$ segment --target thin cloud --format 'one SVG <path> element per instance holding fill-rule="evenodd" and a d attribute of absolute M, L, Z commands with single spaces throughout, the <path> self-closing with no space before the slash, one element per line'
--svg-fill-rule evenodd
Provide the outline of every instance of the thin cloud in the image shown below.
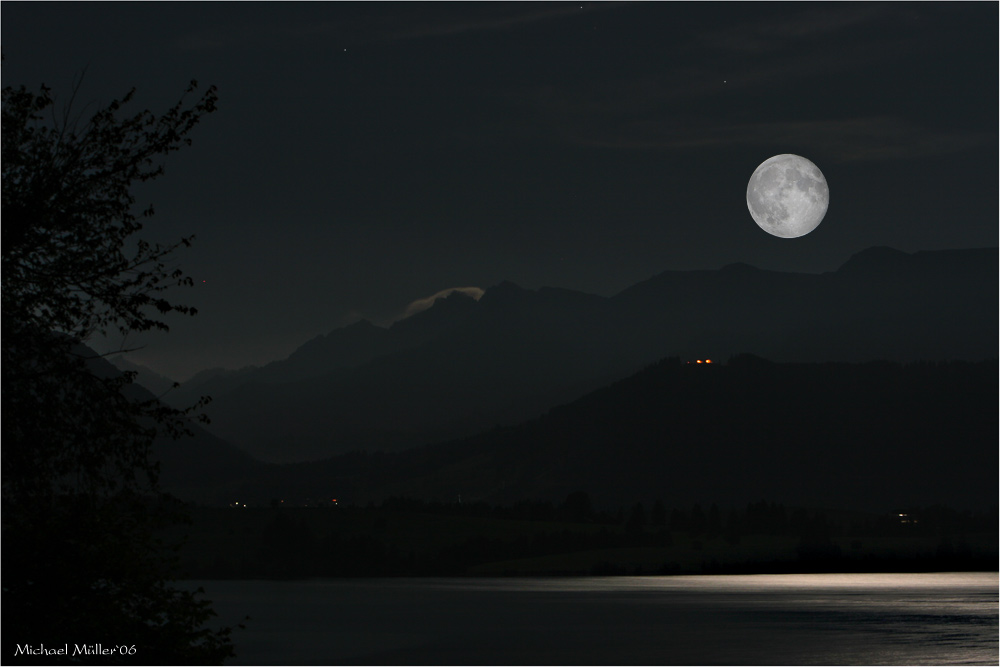
<path fill-rule="evenodd" d="M 960 132 L 930 129 L 908 121 L 888 116 L 876 116 L 846 119 L 761 123 L 701 127 L 672 122 L 627 124 L 602 134 L 579 135 L 572 138 L 575 143 L 612 148 L 654 150 L 703 149 L 717 147 L 772 145 L 805 146 L 839 162 L 875 161 L 943 155 L 994 144 L 997 140 L 997 133 Z"/>
<path fill-rule="evenodd" d="M 939 45 L 914 37 L 905 26 L 933 20 L 933 15 L 918 9 L 888 5 L 844 5 L 804 10 L 790 16 L 740 24 L 701 33 L 677 48 L 680 52 L 700 51 L 709 56 L 703 59 L 680 58 L 699 64 L 678 66 L 625 79 L 589 82 L 586 87 L 551 83 L 523 89 L 507 97 L 510 105 L 533 111 L 532 121 L 557 141 L 575 145 L 638 150 L 696 149 L 740 145 L 798 145 L 821 150 L 831 159 L 842 162 L 886 160 L 951 154 L 996 143 L 997 133 L 926 126 L 905 114 L 774 121 L 766 108 L 744 108 L 745 123 L 733 124 L 730 118 L 713 124 L 714 111 L 741 104 L 744 94 L 757 103 L 772 90 L 780 94 L 802 81 L 812 85 L 818 78 L 839 86 L 875 62 L 883 65 L 948 45 L 952 38 L 944 34 Z M 848 40 L 827 39 L 849 30 L 856 38 Z M 896 27 L 891 36 L 879 27 L 887 22 Z"/>
<path fill-rule="evenodd" d="M 473 286 L 471 287 L 455 287 L 442 290 L 429 297 L 418 299 L 410 303 L 398 319 L 404 319 L 429 308 L 433 305 L 436 300 L 447 297 L 456 292 L 464 294 L 478 301 L 484 293 L 483 289 Z"/>
<path fill-rule="evenodd" d="M 897 20 L 905 14 L 886 6 L 865 4 L 855 5 L 838 4 L 831 7 L 814 8 L 782 17 L 769 16 L 765 19 L 758 21 L 706 31 L 698 35 L 687 45 L 687 49 L 708 49 L 755 54 L 764 53 L 785 48 L 793 44 L 818 39 L 843 30 L 892 19 Z"/>
<path fill-rule="evenodd" d="M 921 46 L 905 39 L 884 39 L 878 42 L 858 42 L 832 51 L 822 50 L 801 58 L 771 57 L 738 61 L 722 66 L 679 66 L 666 71 L 614 80 L 588 82 L 586 87 L 551 83 L 505 92 L 504 97 L 510 104 L 536 112 L 564 124 L 567 118 L 582 117 L 591 119 L 632 117 L 642 114 L 655 117 L 677 108 L 679 104 L 704 99 L 723 98 L 739 91 L 759 92 L 766 89 L 780 89 L 797 81 L 815 79 L 820 71 L 823 77 L 832 77 L 869 66 L 874 61 L 886 62 L 891 59 L 903 59 Z"/>
<path fill-rule="evenodd" d="M 403 10 L 395 13 L 383 12 L 335 21 L 324 21 L 264 24 L 237 24 L 213 27 L 210 31 L 192 31 L 181 36 L 174 44 L 177 49 L 185 51 L 205 51 L 248 45 L 270 47 L 301 45 L 302 40 L 321 40 L 333 42 L 339 47 L 353 47 L 368 44 L 441 37 L 469 33 L 507 30 L 531 24 L 562 19 L 627 6 L 628 2 L 583 3 L 569 3 L 541 8 L 532 3 L 474 5 L 482 15 L 475 16 L 465 12 L 449 16 L 437 10 L 449 5 L 431 6 L 436 9 L 431 15 L 417 2 L 411 6 L 399 5 Z"/>
<path fill-rule="evenodd" d="M 608 3 L 590 3 L 584 4 L 566 3 L 559 6 L 540 9 L 531 3 L 526 3 L 515 5 L 518 11 L 507 14 L 500 14 L 478 18 L 465 17 L 448 20 L 437 19 L 420 24 L 412 25 L 400 30 L 386 33 L 383 38 L 388 40 L 424 38 L 476 32 L 505 30 L 516 27 L 539 22 L 578 16 L 582 14 L 619 8 L 629 3 L 610 2 Z M 499 5 L 507 10 L 508 5 Z"/>

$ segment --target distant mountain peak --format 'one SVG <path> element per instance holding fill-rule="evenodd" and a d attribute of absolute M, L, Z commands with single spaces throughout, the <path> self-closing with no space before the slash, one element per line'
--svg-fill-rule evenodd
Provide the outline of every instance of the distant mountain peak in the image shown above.
<path fill-rule="evenodd" d="M 880 245 L 882 246 L 874 246 L 860 251 L 854 254 L 851 259 L 862 257 L 879 257 L 902 256 L 910 254 L 888 246 Z"/>
<path fill-rule="evenodd" d="M 135 381 L 156 395 L 160 395 L 173 388 L 174 381 L 160 374 L 146 366 L 132 362 L 123 356 L 118 355 L 110 358 L 111 364 L 121 370 L 136 373 Z"/>
<path fill-rule="evenodd" d="M 453 318 L 457 316 L 463 316 L 475 309 L 478 300 L 473 296 L 457 290 L 447 295 L 435 299 L 429 307 L 395 323 L 392 327 L 398 329 L 400 325 L 405 326 L 403 323 L 435 321 L 439 321 L 443 318 Z"/>
<path fill-rule="evenodd" d="M 665 272 L 608 298 L 557 288 L 525 289 L 508 280 L 489 287 L 478 302 L 460 293 L 437 298 L 434 305 L 383 330 L 363 321 L 335 331 L 281 363 L 259 372 L 231 372 L 204 384 L 170 394 L 187 400 L 207 393 L 217 400 L 210 406 L 214 432 L 267 459 L 287 461 L 320 458 L 351 449 L 390 450 L 470 434 L 477 429 L 524 420 L 667 356 L 720 361 L 744 351 L 777 362 L 838 362 L 988 359 L 996 356 L 997 249 L 903 253 L 890 248 L 874 248 L 857 254 L 845 270 L 816 275 L 733 264 L 721 269 Z M 737 356 L 729 365 L 755 367 L 767 362 Z"/>
<path fill-rule="evenodd" d="M 743 262 L 734 262 L 726 265 L 722 267 L 721 271 L 725 273 L 741 273 L 758 272 L 762 270 L 757 267 Z"/>
<path fill-rule="evenodd" d="M 317 350 L 334 345 L 342 345 L 358 341 L 365 341 L 378 330 L 385 331 L 365 318 L 353 323 L 331 331 L 325 335 L 321 334 L 307 341 L 294 350 L 287 359 L 291 360 L 315 354 Z M 272 363 L 282 363 L 278 361 Z"/>
<path fill-rule="evenodd" d="M 901 265 L 912 256 L 908 253 L 886 246 L 875 246 L 853 254 L 840 268 L 841 271 L 849 271 L 864 270 L 872 268 L 893 268 Z"/>
<path fill-rule="evenodd" d="M 456 290 L 444 297 L 435 300 L 433 307 L 445 302 L 449 302 L 453 303 L 474 301 L 478 300 L 473 296 L 469 294 Z"/>
<path fill-rule="evenodd" d="M 511 281 L 507 280 L 503 280 L 503 281 L 487 290 L 487 292 L 498 293 L 503 293 L 507 292 L 512 293 L 529 291 Z"/>
<path fill-rule="evenodd" d="M 443 315 L 465 312 L 473 308 L 477 301 L 475 297 L 462 291 L 456 290 L 446 295 L 435 298 L 429 306 L 410 315 L 394 323 L 392 328 L 397 328 L 405 322 L 414 321 L 424 321 L 430 319 L 438 318 Z"/>
<path fill-rule="evenodd" d="M 366 329 L 379 328 L 373 323 L 370 320 L 363 318 L 343 328 L 354 329 Z"/>
<path fill-rule="evenodd" d="M 500 283 L 487 289 L 481 298 L 480 303 L 486 306 L 491 306 L 507 304 L 519 299 L 530 292 L 530 291 L 508 280 L 505 280 Z"/>

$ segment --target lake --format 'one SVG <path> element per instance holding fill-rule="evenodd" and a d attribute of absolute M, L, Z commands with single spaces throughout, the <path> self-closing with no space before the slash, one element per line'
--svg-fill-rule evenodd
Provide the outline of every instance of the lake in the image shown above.
<path fill-rule="evenodd" d="M 469 664 L 749 664 L 998 664 L 998 573 L 770 575 L 643 577 L 388 579 L 184 582 L 204 587 L 223 623 L 234 624 L 248 614 L 247 629 L 235 631 L 237 658 L 226 664 Z"/>

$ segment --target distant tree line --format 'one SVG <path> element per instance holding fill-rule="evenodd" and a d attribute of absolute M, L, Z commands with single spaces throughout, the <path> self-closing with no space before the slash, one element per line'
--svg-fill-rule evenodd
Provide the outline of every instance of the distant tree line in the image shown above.
<path fill-rule="evenodd" d="M 740 535 L 799 535 L 816 532 L 825 532 L 832 536 L 915 535 L 936 535 L 991 530 L 996 530 L 997 510 L 962 511 L 940 505 L 911 508 L 881 515 L 859 514 L 846 521 L 830 521 L 825 511 L 800 508 L 787 508 L 785 504 L 763 500 L 747 503 L 743 510 L 732 508 L 723 513 L 715 502 L 706 507 L 696 502 L 689 507 L 667 507 L 661 499 L 655 500 L 648 509 L 644 503 L 638 502 L 626 508 L 596 510 L 586 492 L 578 491 L 570 494 L 560 503 L 543 500 L 521 500 L 508 505 L 494 505 L 483 501 L 469 502 L 446 502 L 399 497 L 388 498 L 379 505 L 371 503 L 367 506 L 370 511 L 402 511 L 451 516 L 486 517 L 498 519 L 593 524 L 622 527 L 631 532 L 666 529 L 670 532 L 712 538 L 721 536 L 736 542 Z"/>
<path fill-rule="evenodd" d="M 759 536 L 795 545 L 795 562 L 781 561 L 723 565 L 706 558 L 697 572 L 875 569 L 977 569 L 982 567 L 963 540 L 966 534 L 997 531 L 997 511 L 976 513 L 933 507 L 886 515 L 833 519 L 826 513 L 761 501 L 723 512 L 716 504 L 669 508 L 659 499 L 648 508 L 641 502 L 614 511 L 596 510 L 585 492 L 574 492 L 562 502 L 522 501 L 502 507 L 483 502 L 447 503 L 399 497 L 365 507 L 252 509 L 248 510 L 211 509 L 226 516 L 245 518 L 251 512 L 261 527 L 256 547 L 238 555 L 209 557 L 189 553 L 186 564 L 189 576 L 196 578 L 275 578 L 466 575 L 478 565 L 599 550 L 669 548 L 679 541 L 687 545 L 724 544 L 733 549 L 746 538 Z M 918 562 L 886 559 L 851 559 L 840 545 L 893 536 L 931 539 L 938 547 Z M 615 564 L 613 559 L 594 566 L 590 574 L 673 574 L 682 570 L 668 561 L 654 570 L 640 571 Z M 462 534 L 450 540 L 429 537 L 417 538 L 431 521 L 446 518 L 461 522 Z"/>
<path fill-rule="evenodd" d="M 240 499 L 264 505 L 272 496 L 301 504 L 304 499 L 338 497 L 342 502 L 381 502 L 394 494 L 457 503 L 459 493 L 465 506 L 475 499 L 508 503 L 518 498 L 545 499 L 558 506 L 574 488 L 598 492 L 604 504 L 623 505 L 627 520 L 633 501 L 642 499 L 650 522 L 656 497 L 671 501 L 699 498 L 717 502 L 725 524 L 729 508 L 765 493 L 803 505 L 822 507 L 848 502 L 857 507 L 879 508 L 902 502 L 992 506 L 996 497 L 997 435 L 997 361 L 961 362 L 774 363 L 749 355 L 738 355 L 726 363 L 687 365 L 676 357 L 664 359 L 638 373 L 516 426 L 500 426 L 467 438 L 392 452 L 354 452 L 319 461 L 265 467 L 238 490 Z"/>

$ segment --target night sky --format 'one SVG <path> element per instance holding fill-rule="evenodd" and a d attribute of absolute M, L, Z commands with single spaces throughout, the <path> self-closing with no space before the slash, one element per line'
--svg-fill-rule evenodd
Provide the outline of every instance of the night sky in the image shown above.
<path fill-rule="evenodd" d="M 284 357 L 304 341 L 363 317 L 384 325 L 401 316 L 411 302 L 452 287 L 489 287 L 507 279 L 527 288 L 555 286 L 608 295 L 665 270 L 716 269 L 736 261 L 775 271 L 833 271 L 857 251 L 883 244 L 905 251 L 998 246 L 998 3 L 648 3 L 301 3 L 2 3 L 3 85 L 52 86 L 62 106 L 86 69 L 74 108 L 85 114 L 136 86 L 135 108 L 161 113 L 178 100 L 190 79 L 218 87 L 220 108 L 194 131 L 194 146 L 169 157 L 163 178 L 136 191 L 139 205 L 156 204 L 146 237 L 167 242 L 194 233 L 197 243 L 176 258 L 197 285 L 175 297 L 201 310 L 195 319 L 174 318 L 170 334 L 129 340 L 146 346 L 128 357 L 178 380 L 206 367 L 259 364 Z M 818 229 L 799 239 L 779 239 L 760 231 L 746 210 L 746 184 L 758 164 L 779 153 L 797 153 L 817 163 L 830 185 L 830 209 Z"/>

